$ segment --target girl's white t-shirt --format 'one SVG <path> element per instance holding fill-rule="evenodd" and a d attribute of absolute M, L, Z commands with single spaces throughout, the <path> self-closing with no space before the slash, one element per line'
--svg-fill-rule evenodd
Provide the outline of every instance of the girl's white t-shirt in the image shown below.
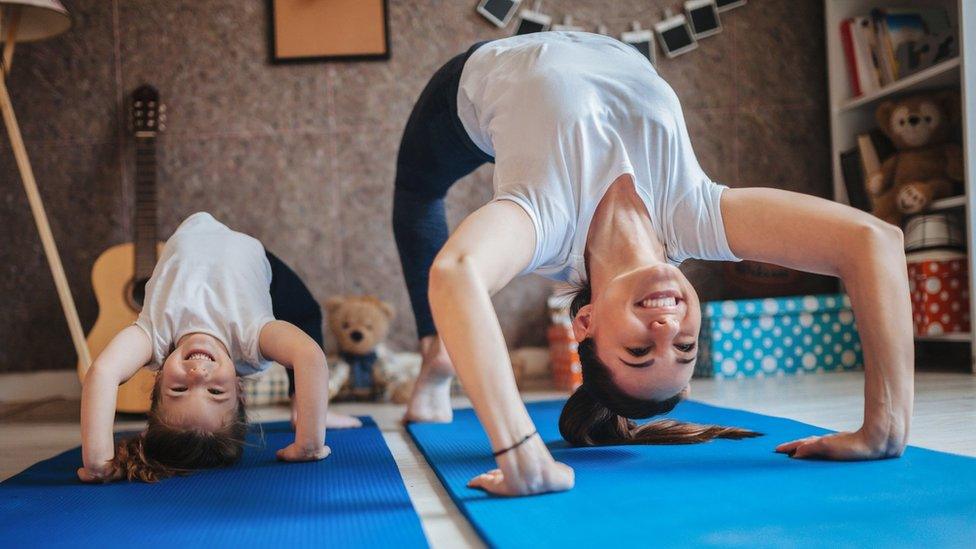
<path fill-rule="evenodd" d="M 728 246 L 720 208 L 720 197 L 726 187 L 713 183 L 697 163 L 676 94 L 636 48 L 606 36 L 580 32 L 544 32 L 487 42 L 471 55 L 463 68 L 457 97 L 458 115 L 467 133 L 479 148 L 495 158 L 494 200 L 512 200 L 526 211 L 536 229 L 536 249 L 526 272 L 534 272 L 555 280 L 577 283 L 585 280 L 584 253 L 588 229 L 596 207 L 612 182 L 622 174 L 630 174 L 649 213 L 651 223 L 666 248 L 668 261 L 676 265 L 688 258 L 738 261 Z"/>
<path fill-rule="evenodd" d="M 262 371 L 272 364 L 260 354 L 259 339 L 261 329 L 274 319 L 270 290 L 272 272 L 262 244 L 254 238 L 230 229 L 205 212 L 198 212 L 186 219 L 165 244 L 147 287 L 143 308 L 135 324 L 146 332 L 152 342 L 153 356 L 149 368 L 158 369 L 183 336 L 192 333 L 207 333 L 222 342 L 233 360 L 238 375 L 249 375 Z"/>

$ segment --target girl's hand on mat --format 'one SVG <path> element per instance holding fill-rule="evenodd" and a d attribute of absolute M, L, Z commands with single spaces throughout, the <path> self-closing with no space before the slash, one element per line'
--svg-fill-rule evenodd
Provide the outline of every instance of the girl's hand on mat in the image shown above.
<path fill-rule="evenodd" d="M 794 458 L 803 459 L 850 460 L 866 460 L 890 457 L 883 450 L 873 447 L 859 431 L 855 432 L 844 432 L 822 436 L 814 436 L 782 444 L 776 447 L 776 452 L 787 454 Z"/>
<path fill-rule="evenodd" d="M 321 445 L 314 447 L 293 443 L 288 446 L 277 451 L 276 455 L 279 460 L 294 462 L 322 460 L 331 455 L 331 449 L 326 445 Z"/>
<path fill-rule="evenodd" d="M 100 483 L 109 482 L 121 479 L 121 472 L 110 466 L 107 466 L 98 470 L 82 467 L 77 470 L 77 476 L 82 482 L 89 483 Z"/>

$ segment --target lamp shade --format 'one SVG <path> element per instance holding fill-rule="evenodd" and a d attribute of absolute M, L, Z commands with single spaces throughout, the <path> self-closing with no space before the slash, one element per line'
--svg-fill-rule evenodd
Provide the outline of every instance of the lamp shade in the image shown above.
<path fill-rule="evenodd" d="M 71 18 L 66 8 L 57 0 L 0 0 L 0 8 L 4 8 L 0 20 L 0 41 L 6 40 L 9 25 L 12 21 L 17 20 L 15 36 L 15 41 L 20 42 L 41 40 L 61 34 L 71 27 Z"/>

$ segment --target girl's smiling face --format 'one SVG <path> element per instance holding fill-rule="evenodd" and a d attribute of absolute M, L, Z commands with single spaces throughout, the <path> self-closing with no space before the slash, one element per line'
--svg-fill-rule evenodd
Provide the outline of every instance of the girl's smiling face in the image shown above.
<path fill-rule="evenodd" d="M 168 423 L 177 427 L 207 431 L 218 430 L 234 418 L 238 405 L 239 384 L 234 364 L 222 343 L 209 334 L 193 333 L 181 338 L 175 349 L 166 359 L 161 369 L 159 414 Z"/>

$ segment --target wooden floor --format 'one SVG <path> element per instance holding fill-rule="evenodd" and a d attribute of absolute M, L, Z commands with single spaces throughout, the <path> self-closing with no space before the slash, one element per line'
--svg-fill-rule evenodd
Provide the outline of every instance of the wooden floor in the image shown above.
<path fill-rule="evenodd" d="M 863 382 L 861 373 L 837 373 L 784 378 L 727 381 L 694 380 L 692 398 L 706 402 L 795 419 L 831 429 L 844 430 L 857 428 L 861 419 Z M 459 513 L 416 448 L 399 425 L 402 407 L 391 405 L 361 404 L 336 404 L 335 409 L 348 413 L 372 415 L 380 426 L 399 467 L 430 542 L 435 547 L 481 546 L 480 541 Z M 959 373 L 919 373 L 916 383 L 916 410 L 910 441 L 914 445 L 976 457 L 976 376 Z M 29 404 L 0 404 L 0 479 L 6 479 L 37 461 L 54 455 L 79 444 L 78 402 L 56 400 Z M 288 411 L 284 408 L 251 409 L 252 421 L 287 419 Z M 526 400 L 557 397 L 559 393 L 536 391 L 525 394 Z M 128 421 L 117 424 L 119 430 L 140 428 L 140 421 Z M 468 405 L 464 399 L 457 399 L 457 406 Z"/>

